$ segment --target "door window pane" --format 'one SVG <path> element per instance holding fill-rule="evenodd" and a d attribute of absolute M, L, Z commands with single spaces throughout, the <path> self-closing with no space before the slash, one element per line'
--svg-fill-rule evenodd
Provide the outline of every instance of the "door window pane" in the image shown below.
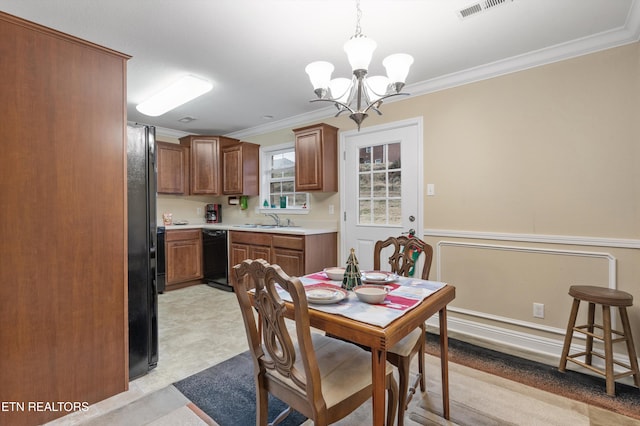
<path fill-rule="evenodd" d="M 367 173 L 368 174 L 360 174 L 359 179 L 359 196 L 362 197 L 370 197 L 371 195 L 371 175 Z"/>
<path fill-rule="evenodd" d="M 371 200 L 360 200 L 358 204 L 359 206 L 359 214 L 358 218 L 360 224 L 373 224 L 371 212 Z"/>
<path fill-rule="evenodd" d="M 401 172 L 399 171 L 389 172 L 388 178 L 389 176 L 388 191 L 389 197 L 401 197 Z"/>
<path fill-rule="evenodd" d="M 401 200 L 397 199 L 389 200 L 389 205 L 388 224 L 393 225 L 402 225 L 401 216 L 402 218 L 401 205 Z"/>
<path fill-rule="evenodd" d="M 372 157 L 371 158 L 372 148 L 370 147 L 366 147 L 359 150 L 359 166 L 360 172 L 368 171 L 371 169 Z"/>

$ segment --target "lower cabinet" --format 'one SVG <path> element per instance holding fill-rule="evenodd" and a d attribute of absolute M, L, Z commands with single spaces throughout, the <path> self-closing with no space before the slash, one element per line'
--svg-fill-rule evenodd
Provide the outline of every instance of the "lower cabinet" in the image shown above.
<path fill-rule="evenodd" d="M 200 280 L 203 276 L 202 253 L 202 231 L 199 229 L 189 229 L 185 230 L 167 230 L 165 239 L 166 265 L 166 280 L 167 290 L 183 287 L 191 284 L 192 281 Z"/>
<path fill-rule="evenodd" d="M 257 259 L 261 258 L 272 264 L 278 264 L 289 276 L 300 276 L 321 270 L 326 267 L 337 265 L 337 233 L 331 233 L 308 235 L 299 235 L 236 231 L 229 231 L 230 245 L 230 268 L 246 259 Z"/>

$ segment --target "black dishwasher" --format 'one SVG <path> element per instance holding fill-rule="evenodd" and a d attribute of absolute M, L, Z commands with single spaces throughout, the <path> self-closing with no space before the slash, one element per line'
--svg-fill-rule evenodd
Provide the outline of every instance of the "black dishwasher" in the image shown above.
<path fill-rule="evenodd" d="M 203 229 L 203 273 L 206 284 L 213 287 L 228 291 L 233 291 L 233 287 L 229 284 L 228 277 L 227 235 L 227 231 L 223 230 Z"/>

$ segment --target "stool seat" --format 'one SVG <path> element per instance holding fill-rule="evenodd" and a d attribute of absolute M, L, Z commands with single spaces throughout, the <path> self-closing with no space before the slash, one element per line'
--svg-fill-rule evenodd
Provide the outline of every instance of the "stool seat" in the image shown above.
<path fill-rule="evenodd" d="M 638 364 L 628 316 L 626 308 L 633 305 L 633 296 L 627 292 L 598 286 L 570 286 L 569 295 L 573 297 L 573 302 L 558 370 L 564 372 L 569 361 L 606 377 L 606 390 L 608 395 L 615 396 L 615 380 L 625 376 L 633 376 L 635 386 L 640 388 L 640 370 Z M 625 342 L 629 358 L 629 364 L 614 360 L 613 344 Z M 574 331 L 586 335 L 585 350 L 570 354 L 571 345 Z M 581 301 L 588 302 L 587 324 L 575 326 Z M 622 331 L 612 329 L 611 307 L 617 308 L 621 321 Z M 595 305 L 600 305 L 602 309 L 602 324 L 595 324 Z M 592 362 L 594 357 L 602 359 L 605 365 L 604 369 L 594 366 Z M 594 350 L 593 339 L 601 341 L 603 345 L 603 352 Z M 614 372 L 614 364 L 624 368 L 624 371 L 618 373 Z"/>
<path fill-rule="evenodd" d="M 633 305 L 633 296 L 626 292 L 619 290 L 595 286 L 571 286 L 569 290 L 569 295 L 573 297 L 581 300 L 598 304 L 618 307 L 623 306 L 628 307 Z"/>

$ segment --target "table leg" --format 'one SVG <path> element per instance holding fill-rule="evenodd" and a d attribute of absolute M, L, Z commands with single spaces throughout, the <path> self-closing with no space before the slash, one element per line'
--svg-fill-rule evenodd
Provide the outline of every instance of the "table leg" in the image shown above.
<path fill-rule="evenodd" d="M 385 403 L 386 381 L 386 350 L 375 348 L 371 348 L 372 360 L 372 380 L 373 388 L 372 392 L 373 418 L 373 425 L 385 425 Z"/>
<path fill-rule="evenodd" d="M 447 314 L 446 307 L 445 307 L 439 311 L 440 344 L 441 372 L 442 390 L 443 410 L 443 415 L 446 420 L 450 420 L 449 395 L 448 368 L 448 344 L 447 321 Z"/>

